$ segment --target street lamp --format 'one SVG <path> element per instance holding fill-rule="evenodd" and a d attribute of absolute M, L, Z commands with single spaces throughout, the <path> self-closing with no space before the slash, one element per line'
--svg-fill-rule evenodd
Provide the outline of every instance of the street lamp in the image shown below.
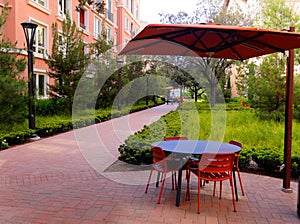
<path fill-rule="evenodd" d="M 28 88 L 29 118 L 29 129 L 35 129 L 35 117 L 34 102 L 34 98 L 35 94 L 34 89 L 33 66 L 33 43 L 36 29 L 38 25 L 32 22 L 23 22 L 21 24 L 23 28 L 25 35 L 27 45 L 28 59 Z M 33 137 L 37 137 L 36 135 Z"/>
<path fill-rule="evenodd" d="M 121 111 L 122 107 L 121 99 L 121 95 L 120 91 L 121 93 L 122 83 L 122 68 L 121 64 L 122 65 L 124 61 L 123 59 L 119 59 L 117 60 L 118 68 L 118 110 Z"/>

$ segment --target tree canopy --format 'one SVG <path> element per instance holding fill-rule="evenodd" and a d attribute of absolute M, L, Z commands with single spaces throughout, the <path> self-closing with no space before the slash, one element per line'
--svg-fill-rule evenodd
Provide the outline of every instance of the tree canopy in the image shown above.
<path fill-rule="evenodd" d="M 26 82 L 23 77 L 20 76 L 23 71 L 25 70 L 26 64 L 25 58 L 18 58 L 19 50 L 15 47 L 16 45 L 7 40 L 3 33 L 6 21 L 9 14 L 9 9 L 6 4 L 2 9 L 0 13 L 0 75 L 0 105 L 1 109 L 0 118 L 2 124 L 9 125 L 8 127 L 10 127 L 16 123 L 23 122 L 26 118 L 27 111 L 26 110 L 27 103 L 26 92 Z M 11 54 L 12 51 L 16 52 L 17 54 Z"/>
<path fill-rule="evenodd" d="M 176 15 L 172 14 L 160 14 L 160 21 L 164 23 L 169 23 L 192 24 L 212 22 L 229 25 L 237 25 L 250 26 L 253 22 L 253 16 L 249 16 L 252 11 L 247 11 L 244 13 L 238 6 L 229 10 L 224 4 L 224 0 L 205 0 L 203 1 L 199 1 L 194 12 L 190 15 L 184 12 L 180 12 Z M 227 79 L 225 70 L 235 63 L 233 60 L 224 59 L 206 58 L 201 57 L 197 60 L 189 60 L 188 64 L 183 62 L 186 66 L 190 66 L 190 63 L 196 63 L 199 75 L 200 79 L 196 80 L 187 81 L 186 86 L 190 88 L 194 93 L 195 97 L 200 89 L 204 89 L 209 97 L 211 106 L 214 107 L 217 99 L 217 95 L 222 95 L 222 93 L 217 93 L 217 87 L 218 83 L 223 89 L 225 87 L 225 83 Z M 180 73 L 177 75 L 184 75 L 186 74 Z M 194 76 L 197 72 L 197 71 L 196 70 Z"/>

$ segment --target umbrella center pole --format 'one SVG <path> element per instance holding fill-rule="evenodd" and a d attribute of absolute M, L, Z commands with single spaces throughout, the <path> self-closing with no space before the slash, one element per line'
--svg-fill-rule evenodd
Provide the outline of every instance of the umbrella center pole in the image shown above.
<path fill-rule="evenodd" d="M 291 160 L 292 138 L 292 128 L 293 106 L 293 99 L 294 77 L 294 49 L 290 49 L 292 50 L 289 50 L 289 55 L 287 59 L 287 66 L 286 87 L 286 105 L 285 114 L 286 112 L 285 121 L 285 126 L 284 147 L 284 162 L 285 166 L 282 191 L 289 193 L 293 192 L 293 190 L 290 186 L 291 174 Z M 295 28 L 294 27 L 290 27 L 290 32 L 294 32 Z"/>

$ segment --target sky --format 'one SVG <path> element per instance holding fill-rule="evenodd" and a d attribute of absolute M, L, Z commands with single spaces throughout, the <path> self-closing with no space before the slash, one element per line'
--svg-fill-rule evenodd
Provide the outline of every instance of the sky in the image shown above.
<path fill-rule="evenodd" d="M 164 13 L 168 13 L 177 14 L 177 12 L 182 11 L 189 13 L 193 12 L 196 6 L 196 3 L 200 0 L 140 0 L 140 14 L 141 20 L 150 23 L 159 23 L 159 17 L 158 13 L 162 12 Z"/>

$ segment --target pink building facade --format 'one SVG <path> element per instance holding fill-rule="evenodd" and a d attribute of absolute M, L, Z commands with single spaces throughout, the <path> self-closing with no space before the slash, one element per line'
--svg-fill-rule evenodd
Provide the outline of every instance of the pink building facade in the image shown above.
<path fill-rule="evenodd" d="M 140 0 L 93 0 L 91 5 L 87 4 L 79 7 L 79 0 L 0 0 L 0 9 L 7 3 L 10 9 L 9 17 L 6 23 L 4 31 L 5 37 L 13 43 L 17 42 L 17 48 L 23 49 L 21 55 L 27 58 L 26 43 L 25 36 L 21 24 L 23 22 L 30 21 L 38 24 L 34 44 L 34 70 L 37 94 L 37 98 L 48 98 L 47 84 L 54 82 L 47 75 L 48 67 L 45 61 L 51 52 L 53 39 L 52 34 L 52 24 L 56 21 L 61 31 L 61 24 L 68 12 L 72 19 L 83 32 L 83 38 L 85 43 L 92 43 L 96 41 L 102 30 L 106 31 L 108 40 L 112 40 L 115 46 L 124 46 L 140 28 L 139 15 Z M 105 1 L 105 15 L 97 10 L 95 3 Z M 24 77 L 27 77 L 27 71 L 24 71 Z"/>

